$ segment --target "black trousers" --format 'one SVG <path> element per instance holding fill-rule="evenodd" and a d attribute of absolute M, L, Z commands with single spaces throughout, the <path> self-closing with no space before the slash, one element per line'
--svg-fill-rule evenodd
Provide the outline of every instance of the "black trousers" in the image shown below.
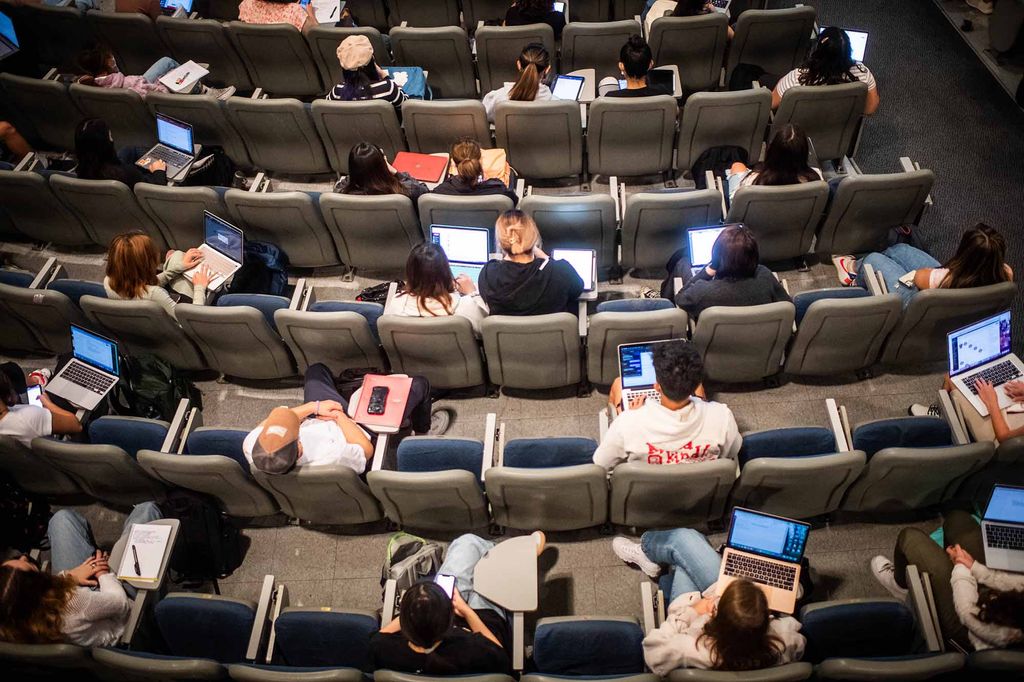
<path fill-rule="evenodd" d="M 429 381 L 424 377 L 414 375 L 402 423 L 402 429 L 410 428 L 417 433 L 426 433 L 430 428 L 432 404 Z M 348 400 L 340 394 L 335 384 L 335 380 L 329 368 L 321 363 L 316 363 L 306 370 L 304 381 L 304 402 L 322 400 L 335 400 L 348 409 Z"/>

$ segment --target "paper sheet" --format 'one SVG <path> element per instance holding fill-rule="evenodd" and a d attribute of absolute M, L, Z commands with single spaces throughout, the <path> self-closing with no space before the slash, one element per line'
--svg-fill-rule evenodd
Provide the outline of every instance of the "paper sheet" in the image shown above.
<path fill-rule="evenodd" d="M 172 527 L 168 525 L 156 524 L 133 524 L 129 537 L 124 549 L 121 564 L 118 570 L 118 578 L 124 580 L 156 581 L 159 576 L 161 566 Z"/>
<path fill-rule="evenodd" d="M 160 78 L 159 82 L 175 93 L 190 92 L 195 85 L 200 79 L 209 74 L 209 70 L 205 68 L 194 61 L 190 60 L 169 72 Z"/>

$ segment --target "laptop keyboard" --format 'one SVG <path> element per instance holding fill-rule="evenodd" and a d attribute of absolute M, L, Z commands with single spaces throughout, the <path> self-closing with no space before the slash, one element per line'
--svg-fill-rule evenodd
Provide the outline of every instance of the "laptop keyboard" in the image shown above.
<path fill-rule="evenodd" d="M 1013 362 L 1009 361 L 1005 361 L 964 378 L 964 383 L 973 394 L 977 395 L 977 390 L 975 384 L 978 379 L 984 379 L 990 382 L 994 386 L 998 386 L 1007 382 L 1021 377 L 1021 373 Z"/>
<path fill-rule="evenodd" d="M 1002 526 L 987 524 L 985 526 L 987 544 L 990 548 L 1016 550 L 1024 550 L 1024 527 L 1006 526 Z"/>
<path fill-rule="evenodd" d="M 743 555 L 730 552 L 726 558 L 724 574 L 731 577 L 748 579 L 769 586 L 787 590 L 793 589 L 796 577 L 796 570 L 795 566 L 766 561 L 747 555 Z"/>
<path fill-rule="evenodd" d="M 624 392 L 623 400 L 626 405 L 630 404 L 638 397 L 642 396 L 645 402 L 649 399 L 659 400 L 660 396 L 658 391 L 652 388 L 653 389 L 637 390 L 630 389 Z"/>
<path fill-rule="evenodd" d="M 99 372 L 82 363 L 74 362 L 66 366 L 60 376 L 73 383 L 99 394 L 105 393 L 117 380 L 116 378 Z"/>
<path fill-rule="evenodd" d="M 210 270 L 213 276 L 211 279 L 224 278 L 230 275 L 234 268 L 235 263 L 211 248 L 208 247 L 203 249 L 203 260 L 202 264 L 207 266 Z"/>
<path fill-rule="evenodd" d="M 176 167 L 182 167 L 188 164 L 192 160 L 192 156 L 186 154 L 182 152 L 171 149 L 164 146 L 157 146 L 152 149 L 148 155 L 149 157 L 165 161 L 168 165 L 172 165 Z"/>

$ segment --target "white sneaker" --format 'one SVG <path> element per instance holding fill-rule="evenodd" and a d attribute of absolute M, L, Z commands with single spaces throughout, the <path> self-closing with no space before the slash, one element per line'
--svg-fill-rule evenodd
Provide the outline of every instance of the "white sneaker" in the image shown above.
<path fill-rule="evenodd" d="M 966 4 L 983 14 L 987 15 L 992 14 L 994 3 L 990 0 L 965 0 Z"/>
<path fill-rule="evenodd" d="M 836 269 L 838 278 L 842 286 L 852 286 L 857 272 L 856 259 L 851 255 L 832 256 L 832 262 Z"/>
<path fill-rule="evenodd" d="M 641 547 L 640 543 L 632 541 L 624 537 L 617 537 L 612 540 L 612 549 L 616 556 L 629 565 L 635 566 L 651 578 L 657 578 L 661 573 L 661 567 L 646 556 Z"/>
<path fill-rule="evenodd" d="M 941 416 L 941 411 L 938 404 L 925 405 L 920 403 L 916 403 L 908 406 L 908 414 L 911 416 Z"/>
<path fill-rule="evenodd" d="M 871 571 L 878 582 L 894 597 L 900 600 L 904 600 L 908 594 L 908 590 L 899 586 L 896 582 L 894 566 L 890 560 L 882 555 L 877 555 L 870 562 Z"/>

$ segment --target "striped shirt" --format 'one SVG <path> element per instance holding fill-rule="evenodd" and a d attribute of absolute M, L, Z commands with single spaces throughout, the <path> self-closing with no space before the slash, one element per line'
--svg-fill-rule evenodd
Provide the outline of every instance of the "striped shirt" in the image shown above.
<path fill-rule="evenodd" d="M 776 85 L 775 90 L 780 97 L 790 88 L 800 85 L 800 76 L 806 70 L 798 68 L 791 71 L 781 78 Z M 875 90 L 877 86 L 874 77 L 868 68 L 860 62 L 856 62 L 850 69 L 850 74 L 868 86 L 868 90 Z"/>
<path fill-rule="evenodd" d="M 372 99 L 379 99 L 391 103 L 398 111 L 406 100 L 407 96 L 404 92 L 391 78 L 388 77 L 369 85 L 369 96 L 354 97 L 345 91 L 346 87 L 345 83 L 339 83 L 327 94 L 326 99 L 333 101 L 346 101 Z"/>

